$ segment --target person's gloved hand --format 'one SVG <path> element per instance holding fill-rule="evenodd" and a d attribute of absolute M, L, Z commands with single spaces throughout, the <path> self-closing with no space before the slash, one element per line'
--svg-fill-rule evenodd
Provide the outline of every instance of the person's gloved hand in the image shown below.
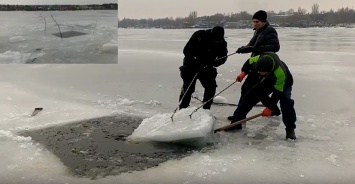
<path fill-rule="evenodd" d="M 272 110 L 266 107 L 262 112 L 262 116 L 266 117 L 271 116 L 272 112 Z"/>
<path fill-rule="evenodd" d="M 253 46 L 243 46 L 239 48 L 238 48 L 236 52 L 237 53 L 249 53 L 253 51 Z"/>
<path fill-rule="evenodd" d="M 236 81 L 241 82 L 244 78 L 246 75 L 246 73 L 245 72 L 241 72 L 236 78 Z"/>

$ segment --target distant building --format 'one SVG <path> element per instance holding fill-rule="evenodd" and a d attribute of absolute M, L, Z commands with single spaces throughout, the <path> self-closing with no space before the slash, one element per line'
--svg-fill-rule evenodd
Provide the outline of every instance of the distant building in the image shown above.
<path fill-rule="evenodd" d="M 202 20 L 198 21 L 195 25 L 191 26 L 191 28 L 210 28 L 211 27 L 209 23 L 210 22 L 208 22 L 204 20 Z"/>
<path fill-rule="evenodd" d="M 224 26 L 225 28 L 234 29 L 247 28 L 251 28 L 252 26 L 250 22 L 250 20 L 241 20 L 237 22 L 226 22 Z"/>

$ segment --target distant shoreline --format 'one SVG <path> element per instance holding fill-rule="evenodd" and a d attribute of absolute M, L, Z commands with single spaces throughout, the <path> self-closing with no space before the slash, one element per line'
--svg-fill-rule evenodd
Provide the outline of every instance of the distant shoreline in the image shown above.
<path fill-rule="evenodd" d="M 71 11 L 90 10 L 118 10 L 118 4 L 116 3 L 110 3 L 108 4 L 97 4 L 77 5 L 29 5 L 9 5 L 1 4 L 0 7 L 0 11 Z"/>
<path fill-rule="evenodd" d="M 106 10 L 115 10 L 113 9 L 95 9 L 93 10 L 90 9 L 86 10 L 33 10 L 29 11 L 15 10 L 0 10 L 0 12 L 36 12 L 51 11 L 91 11 Z"/>

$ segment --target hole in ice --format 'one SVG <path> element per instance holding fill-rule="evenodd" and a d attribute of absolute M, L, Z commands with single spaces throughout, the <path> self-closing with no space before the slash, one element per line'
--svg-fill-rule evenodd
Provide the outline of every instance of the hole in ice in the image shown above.
<path fill-rule="evenodd" d="M 117 175 L 122 173 L 143 170 L 159 165 L 161 163 L 171 159 L 179 159 L 191 154 L 195 151 L 200 151 L 202 148 L 190 147 L 176 144 L 150 143 L 145 143 L 133 144 L 126 141 L 126 137 L 130 135 L 139 126 L 143 119 L 142 117 L 121 114 L 116 116 L 104 117 L 74 122 L 60 126 L 51 127 L 35 130 L 27 130 L 19 133 L 23 136 L 30 136 L 32 140 L 41 144 L 59 158 L 67 168 L 68 167 L 72 174 L 79 177 L 84 177 L 93 179 L 103 177 L 110 175 Z"/>

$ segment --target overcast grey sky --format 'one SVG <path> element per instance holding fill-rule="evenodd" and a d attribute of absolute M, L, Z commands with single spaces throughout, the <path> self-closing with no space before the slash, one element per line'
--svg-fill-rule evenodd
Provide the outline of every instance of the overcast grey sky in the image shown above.
<path fill-rule="evenodd" d="M 267 10 L 273 10 L 277 12 L 281 10 L 285 11 L 291 9 L 291 8 L 297 10 L 299 6 L 310 11 L 313 4 L 318 2 L 320 10 L 324 10 L 328 11 L 332 8 L 335 10 L 342 7 L 355 7 L 355 0 L 118 0 L 118 18 L 150 18 L 181 17 L 186 17 L 192 11 L 197 11 L 198 16 L 208 15 L 212 15 L 218 12 L 221 13 L 236 13 L 242 11 L 246 11 L 253 14 L 256 11 L 262 9 Z"/>
<path fill-rule="evenodd" d="M 113 3 L 117 3 L 117 0 L 0 0 L 0 3 L 3 4 L 10 4 L 27 5 L 52 4 L 96 4 Z"/>

